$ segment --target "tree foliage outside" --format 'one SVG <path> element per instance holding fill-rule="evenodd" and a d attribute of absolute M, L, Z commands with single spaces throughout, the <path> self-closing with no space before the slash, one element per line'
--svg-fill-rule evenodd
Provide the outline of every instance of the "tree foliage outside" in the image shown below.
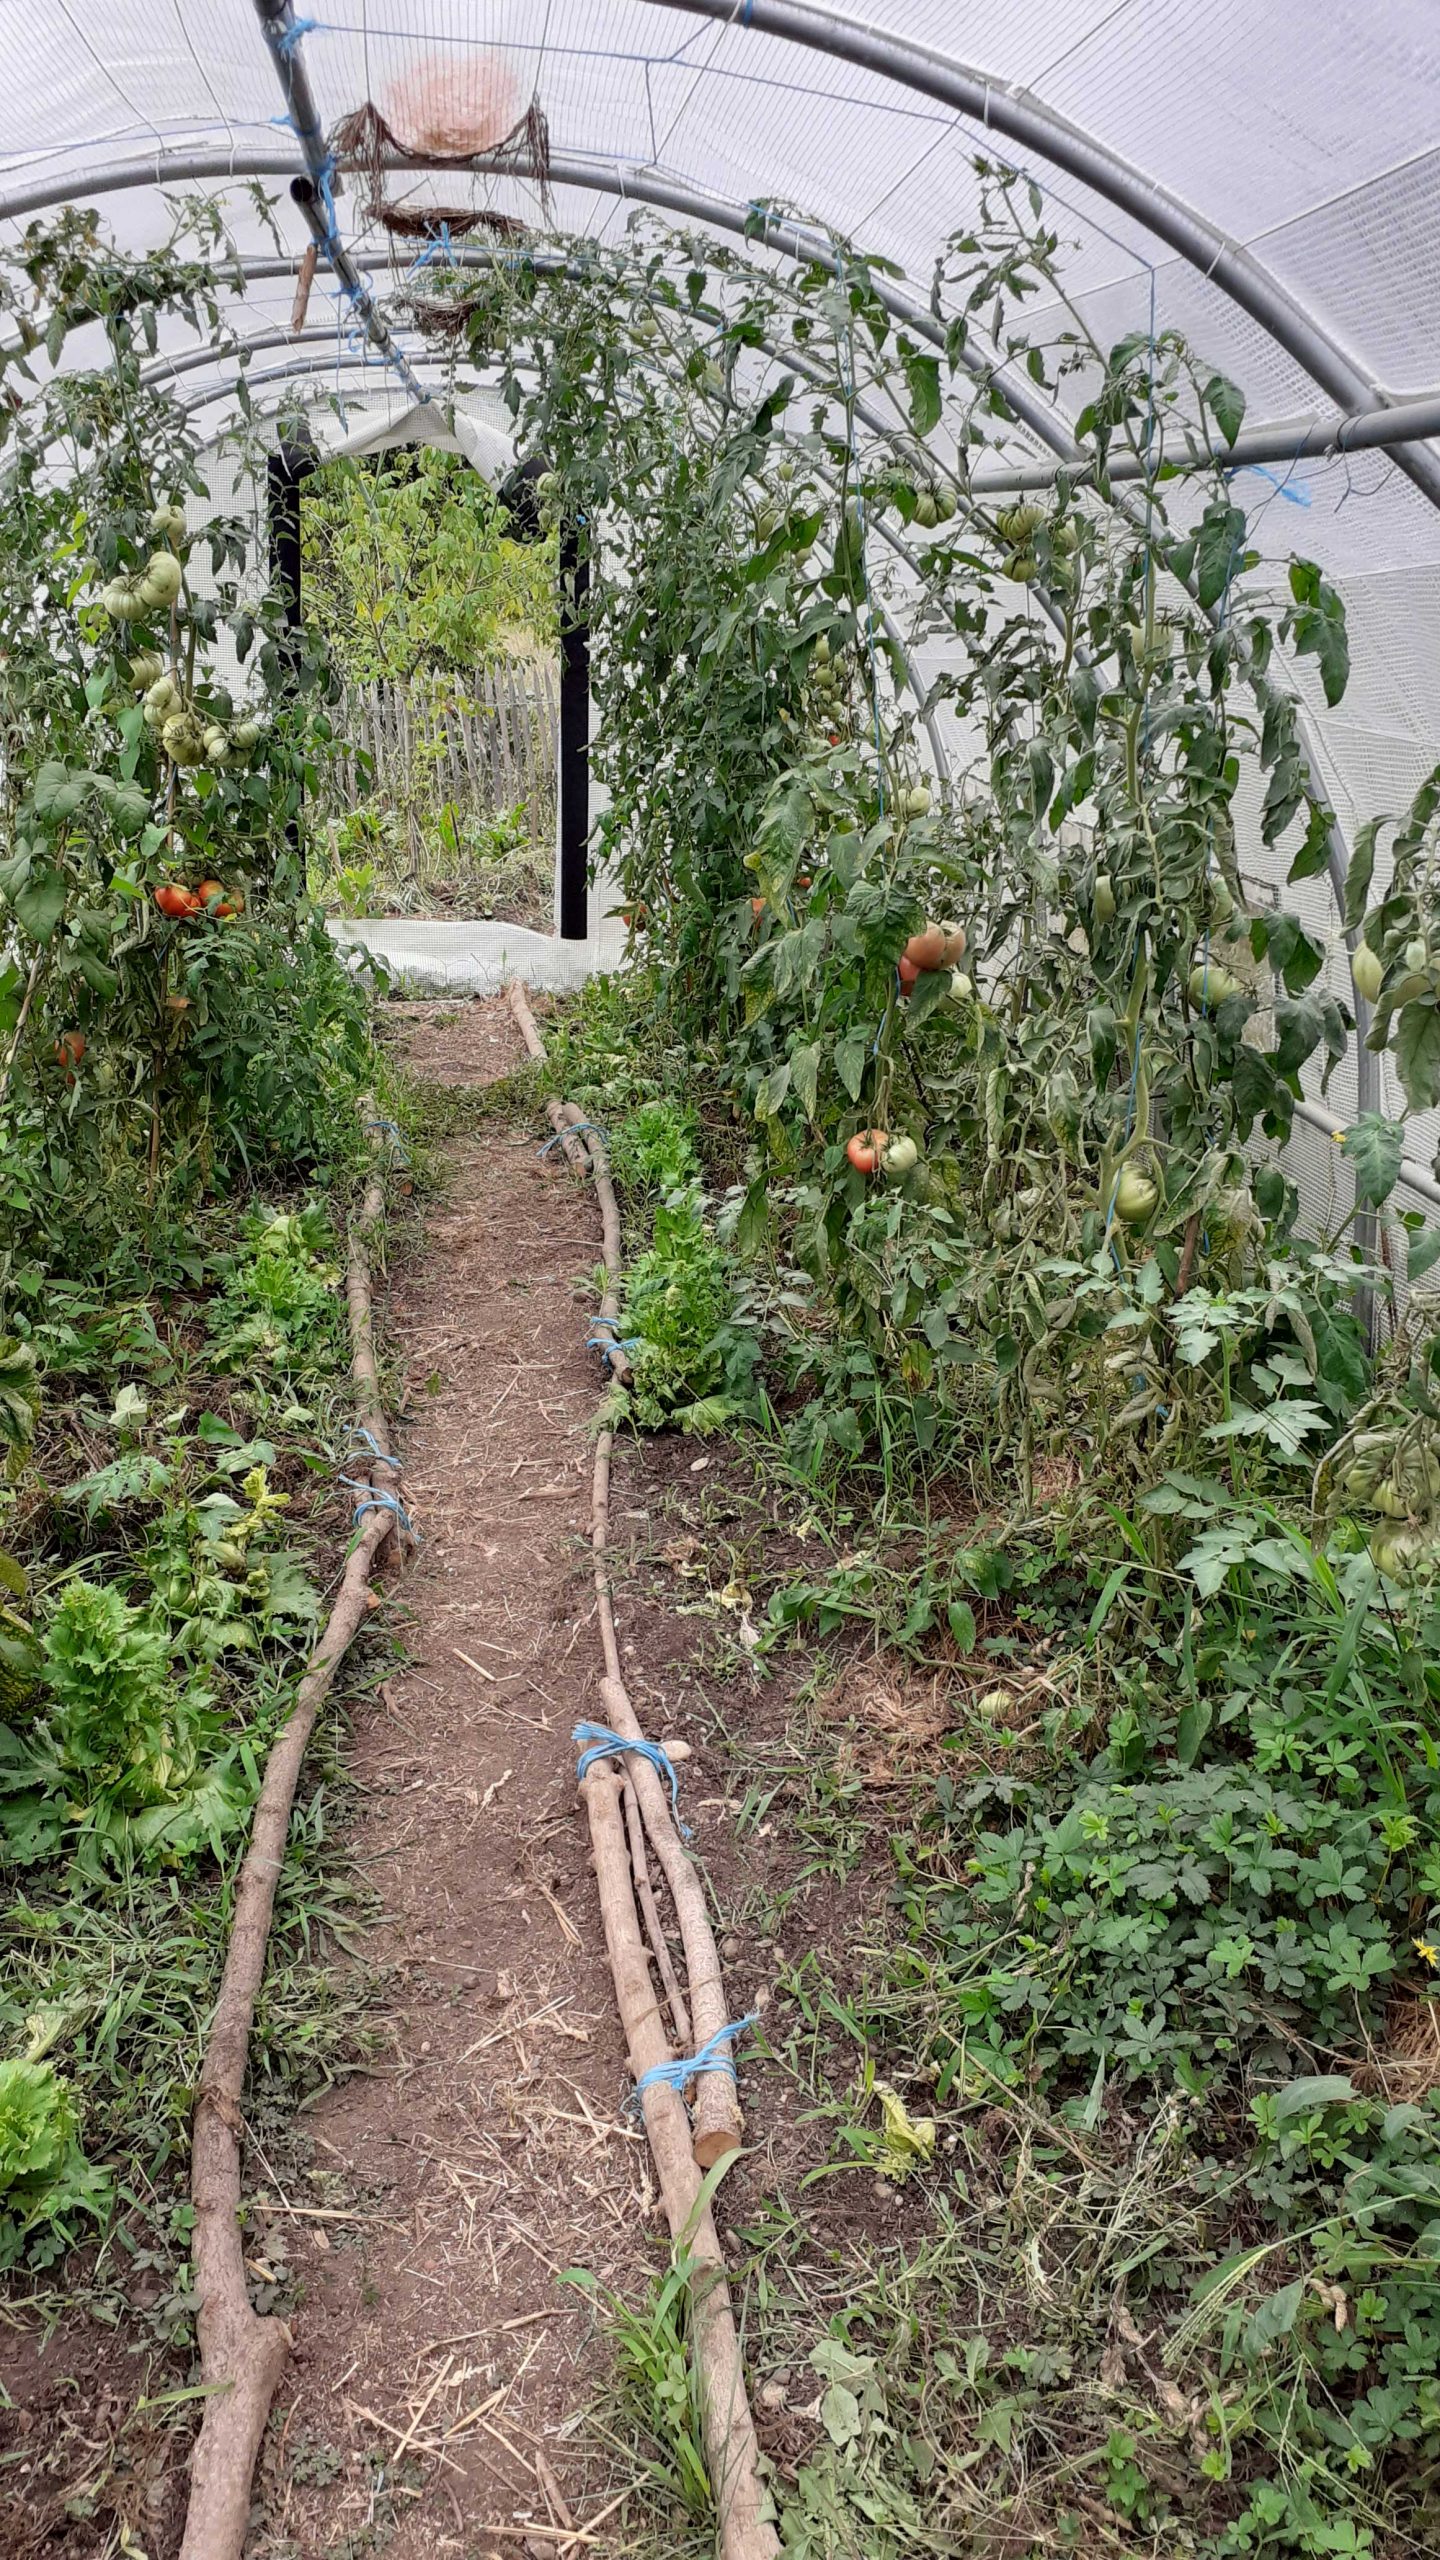
<path fill-rule="evenodd" d="M 307 615 L 323 637 L 340 672 L 353 684 L 447 673 L 463 678 L 496 654 L 550 647 L 555 635 L 555 542 L 526 545 L 509 538 L 506 513 L 495 493 L 462 456 L 423 446 L 363 460 L 346 457 L 323 466 L 308 483 L 302 513 L 303 576 Z"/>

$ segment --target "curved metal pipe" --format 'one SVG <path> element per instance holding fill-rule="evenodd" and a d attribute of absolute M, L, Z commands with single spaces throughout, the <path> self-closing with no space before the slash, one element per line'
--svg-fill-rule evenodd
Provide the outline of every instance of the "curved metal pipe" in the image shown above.
<path fill-rule="evenodd" d="M 904 636 L 883 603 L 876 601 L 875 612 L 901 664 L 907 688 L 913 693 L 928 742 L 937 780 L 948 793 L 952 780 L 947 750 Z M 256 386 L 334 373 L 336 361 L 330 332 L 301 332 L 303 338 L 323 336 L 331 351 L 326 356 L 302 359 L 293 364 L 264 370 L 246 378 Z M 920 579 L 924 576 L 923 564 L 900 537 L 881 520 L 872 521 L 871 528 Z M 230 384 L 217 384 L 204 387 L 176 404 L 188 414 L 228 395 Z M 341 356 L 339 369 L 347 371 L 367 367 L 364 356 Z M 424 355 L 419 361 L 427 367 L 439 367 L 444 360 Z M 278 342 L 284 342 L 284 333 L 274 333 Z"/>
<path fill-rule="evenodd" d="M 1271 420 L 1243 429 L 1232 445 L 1198 445 L 1169 457 L 1176 469 L 1201 468 L 1237 469 L 1256 464 L 1342 456 L 1353 451 L 1384 450 L 1398 443 L 1440 438 L 1440 393 L 1439 389 L 1384 408 L 1338 413 L 1328 418 Z M 1060 469 L 1038 464 L 1029 468 L 1000 467 L 970 474 L 967 485 L 971 496 L 983 499 L 1049 491 L 1056 486 Z M 300 262 L 292 256 L 241 260 L 246 280 L 278 280 L 296 275 Z M 1106 484 L 1144 481 L 1146 467 L 1144 455 L 1123 451 L 1106 464 Z M 565 272 L 572 263 L 565 254 L 527 247 L 526 258 L 541 273 Z M 453 246 L 449 262 L 462 268 L 484 269 L 492 264 L 492 251 Z M 389 270 L 394 262 L 389 252 L 354 252 L 353 265 L 369 272 Z M 1094 465 L 1086 462 L 1066 471 L 1076 491 L 1094 485 Z M 724 319 L 712 305 L 696 306 L 701 316 Z M 788 352 L 778 361 L 795 362 Z"/>
<path fill-rule="evenodd" d="M 549 166 L 555 183 L 647 204 L 760 244 L 793 263 L 838 267 L 829 237 L 752 205 L 743 206 L 617 159 L 608 163 L 557 154 Z M 1357 449 L 1392 448 L 1440 435 L 1440 393 L 1405 402 L 1366 403 L 1327 421 L 1264 424 L 1242 432 L 1235 448 L 1192 457 L 1225 466 Z M 205 150 L 113 165 L 77 182 L 73 173 L 0 194 L 0 220 L 93 195 L 191 180 L 300 175 L 292 155 L 260 147 L 245 153 Z M 1063 470 L 1090 477 L 1093 467 L 1059 415 L 1010 366 L 990 362 L 967 346 L 956 359 L 963 370 L 997 392 L 1018 421 L 1055 455 Z M 884 275 L 870 278 L 876 297 L 891 315 L 938 350 L 946 348 L 946 330 L 928 309 Z M 1040 467 L 981 475 L 971 483 L 977 495 L 1003 495 L 1052 486 L 1055 475 Z M 1107 481 L 1125 483 L 1144 480 L 1144 458 L 1122 453 L 1108 465 Z M 245 261 L 246 273 L 274 277 L 295 271 L 293 259 Z M 373 273 L 393 264 L 387 252 L 348 253 L 350 266 Z M 385 165 L 418 173 L 442 165 L 411 155 L 391 155 Z M 462 165 L 462 173 L 491 174 L 484 157 Z M 526 175 L 507 162 L 493 172 L 513 178 Z M 689 0 L 650 0 L 650 5 L 689 6 Z M 458 264 L 484 254 L 455 252 Z"/>
<path fill-rule="evenodd" d="M 834 272 L 839 263 L 829 237 L 751 204 L 741 205 L 659 175 L 636 164 L 554 154 L 547 172 L 552 183 L 654 206 L 758 243 L 799 264 L 819 263 Z M 158 155 L 152 160 L 118 162 L 77 182 L 74 172 L 0 194 L 0 219 L 10 219 L 55 205 L 110 192 L 203 179 L 238 179 L 250 176 L 308 177 L 291 155 L 260 146 L 245 152 L 209 149 Z M 992 364 L 968 346 L 959 351 L 956 362 L 975 379 L 996 390 L 1015 416 L 1058 455 L 1076 455 L 1080 452 L 1027 381 L 997 360 Z M 934 345 L 945 347 L 945 332 L 923 306 L 882 276 L 871 280 L 882 306 Z M 527 171 L 482 155 L 462 164 L 438 163 L 412 154 L 386 154 L 385 167 L 421 173 L 447 167 L 451 174 L 492 175 L 524 179 Z"/>
<path fill-rule="evenodd" d="M 743 15 L 732 0 L 647 0 L 647 5 L 721 21 L 854 63 L 955 109 L 1060 168 L 1140 223 L 1247 313 L 1344 409 L 1392 406 L 1382 385 L 1353 361 L 1340 343 L 1260 259 L 1155 180 L 1021 87 L 994 78 L 941 52 L 800 0 L 744 0 Z M 1433 504 L 1440 507 L 1440 456 L 1400 451 L 1400 466 Z"/>

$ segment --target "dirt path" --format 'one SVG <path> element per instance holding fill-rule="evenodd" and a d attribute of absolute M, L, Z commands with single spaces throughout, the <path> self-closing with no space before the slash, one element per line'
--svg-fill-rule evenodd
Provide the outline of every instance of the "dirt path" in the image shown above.
<path fill-rule="evenodd" d="M 598 1235 L 594 1202 L 527 1131 L 490 1123 L 451 1143 L 449 1195 L 426 1218 L 426 1249 L 393 1285 L 385 1329 L 406 1370 L 406 1484 L 424 1540 L 400 1587 L 410 1660 L 358 1714 L 351 1758 L 363 1805 L 350 1846 L 389 1915 L 365 1956 L 389 1969 L 393 2058 L 338 2090 L 308 2116 L 317 2170 L 303 2213 L 261 2215 L 256 2244 L 262 2264 L 268 2235 L 305 2274 L 292 2379 L 269 2438 L 263 2547 L 310 2557 L 384 2547 L 394 2560 L 556 2550 L 556 2524 L 590 2522 L 612 2491 L 579 2425 L 595 2384 L 594 2317 L 584 2297 L 557 2279 L 572 2264 L 633 2287 L 636 2250 L 654 2210 L 643 2138 L 618 2116 L 623 2054 L 575 1797 L 571 1725 L 593 1711 L 598 1645 L 586 1549 L 596 1371 L 583 1337 Z M 402 1035 L 418 1072 L 480 1084 L 520 1063 L 521 1048 L 504 1002 L 488 1006 L 404 1008 Z"/>

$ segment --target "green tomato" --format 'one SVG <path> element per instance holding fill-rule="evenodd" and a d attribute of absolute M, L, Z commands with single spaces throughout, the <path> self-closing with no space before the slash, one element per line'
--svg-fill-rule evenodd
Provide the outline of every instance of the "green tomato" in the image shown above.
<path fill-rule="evenodd" d="M 1406 968 L 1413 972 L 1423 971 L 1428 965 L 1430 956 L 1427 941 L 1422 937 L 1417 937 L 1408 943 L 1405 953 Z"/>
<path fill-rule="evenodd" d="M 1114 919 L 1117 909 L 1117 905 L 1112 878 L 1107 872 L 1096 876 L 1093 897 L 1093 913 L 1098 924 L 1107 924 Z"/>
<path fill-rule="evenodd" d="M 932 804 L 932 796 L 928 787 L 923 784 L 917 784 L 906 790 L 903 801 L 904 813 L 910 818 L 919 818 L 929 814 Z"/>
<path fill-rule="evenodd" d="M 204 731 L 189 713 L 183 710 L 165 718 L 162 731 L 162 741 L 166 752 L 177 765 L 187 766 L 202 763 L 205 754 Z"/>
<path fill-rule="evenodd" d="M 884 1172 L 893 1179 L 901 1179 L 913 1172 L 919 1161 L 919 1148 L 912 1136 L 901 1134 L 892 1139 L 883 1151 L 881 1161 Z"/>
<path fill-rule="evenodd" d="M 1419 1532 L 1402 1530 L 1379 1533 L 1369 1541 L 1369 1552 L 1378 1570 L 1389 1579 L 1406 1582 L 1422 1565 L 1435 1561 L 1436 1549 L 1434 1540 Z"/>
<path fill-rule="evenodd" d="M 939 511 L 935 493 L 930 488 L 922 488 L 917 495 L 914 512 L 914 521 L 925 529 L 933 529 L 939 524 Z"/>
<path fill-rule="evenodd" d="M 1024 547 L 1043 521 L 1043 510 L 1027 502 L 999 512 L 996 519 L 997 529 L 1006 542 L 1017 548 Z"/>
<path fill-rule="evenodd" d="M 959 1004 L 967 1004 L 974 999 L 974 984 L 969 974 L 962 969 L 956 968 L 951 972 L 949 991 L 951 1000 Z"/>
<path fill-rule="evenodd" d="M 240 721 L 233 734 L 233 744 L 238 753 L 245 754 L 252 752 L 259 742 L 261 733 L 259 724 L 253 720 Z"/>
<path fill-rule="evenodd" d="M 1199 1010 L 1213 1009 L 1244 991 L 1240 980 L 1222 966 L 1212 961 L 1195 963 L 1187 978 L 1187 988 L 1191 1003 Z"/>
<path fill-rule="evenodd" d="M 1365 1002 L 1373 1004 L 1378 1000 L 1383 986 L 1385 971 L 1382 959 L 1369 943 L 1363 941 L 1356 946 L 1351 963 L 1353 980 L 1356 991 Z"/>
<path fill-rule="evenodd" d="M 178 559 L 168 550 L 151 555 L 140 583 L 139 593 L 145 605 L 154 608 L 168 607 L 174 604 L 181 592 L 183 574 Z"/>
<path fill-rule="evenodd" d="M 1115 1188 L 1113 1204 L 1115 1214 L 1127 1225 L 1142 1226 L 1148 1222 L 1158 1204 L 1159 1192 L 1156 1183 L 1136 1167 L 1128 1165 L 1122 1169 Z"/>

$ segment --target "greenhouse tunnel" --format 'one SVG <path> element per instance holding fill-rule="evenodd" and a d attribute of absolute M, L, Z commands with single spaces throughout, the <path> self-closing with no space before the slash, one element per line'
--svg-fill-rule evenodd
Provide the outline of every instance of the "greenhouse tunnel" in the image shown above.
<path fill-rule="evenodd" d="M 359 0 L 37 0 L 0 29 L 0 611 L 0 2544 L 82 2560 L 623 2553 L 809 2560 L 1396 2560 L 1440 2545 L 1440 22 L 1426 0 L 973 0 Z"/>

